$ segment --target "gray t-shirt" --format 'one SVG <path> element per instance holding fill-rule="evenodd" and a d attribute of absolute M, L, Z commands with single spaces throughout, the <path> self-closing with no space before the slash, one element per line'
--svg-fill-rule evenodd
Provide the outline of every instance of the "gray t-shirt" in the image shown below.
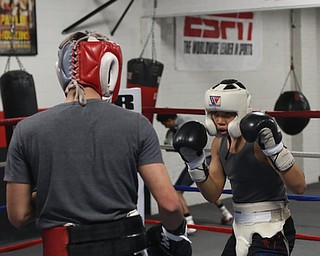
<path fill-rule="evenodd" d="M 40 230 L 67 223 L 85 224 L 119 219 L 125 217 L 128 212 L 136 208 L 138 183 L 137 173 L 139 166 L 154 163 L 163 163 L 158 138 L 150 122 L 142 115 L 105 102 L 100 100 L 88 100 L 86 106 L 82 106 L 77 102 L 63 103 L 27 118 L 17 124 L 8 149 L 4 181 L 10 181 L 31 184 L 37 187 L 36 212 L 36 224 Z"/>
<path fill-rule="evenodd" d="M 181 128 L 182 125 L 190 121 L 192 121 L 192 119 L 190 117 L 186 116 L 178 115 L 176 119 L 176 127 L 177 129 Z"/>

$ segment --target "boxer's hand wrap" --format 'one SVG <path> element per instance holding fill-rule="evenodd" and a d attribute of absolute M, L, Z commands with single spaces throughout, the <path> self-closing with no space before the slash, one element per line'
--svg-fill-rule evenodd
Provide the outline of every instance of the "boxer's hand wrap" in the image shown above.
<path fill-rule="evenodd" d="M 196 121 L 191 121 L 184 124 L 176 133 L 173 139 L 173 145 L 174 149 L 178 152 L 187 165 L 189 170 L 190 178 L 195 182 L 202 182 L 206 180 L 208 176 L 208 169 L 205 162 L 205 155 L 203 151 L 204 147 L 206 146 L 207 140 L 206 128 L 200 123 Z"/>
<path fill-rule="evenodd" d="M 205 156 L 204 151 L 201 156 L 193 161 L 194 162 L 186 163 L 188 167 L 188 171 L 191 178 L 194 182 L 204 182 L 207 178 L 209 176 L 209 172 L 208 167 L 205 160 Z"/>
<path fill-rule="evenodd" d="M 170 231 L 166 229 L 162 224 L 158 224 L 150 228 L 147 232 L 148 237 L 150 244 L 150 255 L 177 256 L 188 256 L 192 255 L 192 251 L 191 242 L 187 236 L 187 225 L 184 219 L 182 225 L 175 230 Z"/>
<path fill-rule="evenodd" d="M 258 112 L 247 114 L 241 121 L 240 126 L 241 132 L 245 140 L 252 143 L 257 140 L 258 143 L 265 155 L 268 156 L 276 170 L 282 172 L 286 171 L 292 167 L 295 161 L 293 156 L 289 150 L 283 145 L 282 140 L 282 135 L 280 130 L 275 120 L 271 116 Z"/>

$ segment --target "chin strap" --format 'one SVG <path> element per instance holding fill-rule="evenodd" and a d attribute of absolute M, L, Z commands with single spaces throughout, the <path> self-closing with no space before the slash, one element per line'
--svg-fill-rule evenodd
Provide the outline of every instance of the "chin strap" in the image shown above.
<path fill-rule="evenodd" d="M 102 100 L 106 101 L 108 103 L 112 103 L 112 96 L 102 96 Z"/>

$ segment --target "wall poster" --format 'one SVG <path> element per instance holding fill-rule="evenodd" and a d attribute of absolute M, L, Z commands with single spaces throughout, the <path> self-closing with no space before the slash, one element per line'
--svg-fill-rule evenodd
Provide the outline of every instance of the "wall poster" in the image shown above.
<path fill-rule="evenodd" d="M 37 44 L 36 21 L 36 0 L 0 0 L 0 17 L 1 21 L 0 26 L 0 55 L 37 55 Z"/>
<path fill-rule="evenodd" d="M 262 28 L 261 15 L 258 13 L 249 12 L 245 13 L 215 14 L 198 16 L 176 17 L 176 70 L 200 70 L 239 71 L 257 70 L 261 67 L 262 59 Z"/>

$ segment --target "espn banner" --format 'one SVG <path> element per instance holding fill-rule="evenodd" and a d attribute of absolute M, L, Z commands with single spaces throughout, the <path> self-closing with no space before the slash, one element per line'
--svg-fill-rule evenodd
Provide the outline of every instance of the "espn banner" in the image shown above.
<path fill-rule="evenodd" d="M 260 68 L 262 61 L 262 33 L 261 16 L 259 13 L 248 12 L 244 13 L 218 14 L 199 16 L 176 17 L 176 70 L 193 70 L 198 71 L 202 70 L 223 71 L 241 71 L 256 70 Z"/>

